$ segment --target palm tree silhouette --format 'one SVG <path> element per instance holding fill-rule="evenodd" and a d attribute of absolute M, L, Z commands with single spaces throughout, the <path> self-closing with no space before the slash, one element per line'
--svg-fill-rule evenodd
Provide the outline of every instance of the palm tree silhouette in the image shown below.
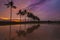
<path fill-rule="evenodd" d="M 30 18 L 32 18 L 34 20 L 39 20 L 37 21 L 41 20 L 36 16 L 29 12 L 28 12 L 27 16 Z"/>
<path fill-rule="evenodd" d="M 17 14 L 18 15 L 25 15 L 27 12 L 27 10 L 22 10 L 24 11 L 20 10 L 19 11 Z"/>
<path fill-rule="evenodd" d="M 21 20 L 21 16 L 23 16 L 27 14 L 27 10 L 22 10 L 24 11 L 20 10 L 18 10 L 20 11 L 16 14 L 20 16 L 20 22 Z M 26 22 L 26 17 L 25 20 Z M 20 26 L 20 28 L 21 28 L 21 27 Z"/>
<path fill-rule="evenodd" d="M 11 7 L 16 9 L 16 5 L 15 7 L 13 1 L 12 1 L 7 4 L 3 4 L 7 6 L 7 8 Z"/>
<path fill-rule="evenodd" d="M 27 17 L 32 18 L 33 18 L 34 15 L 32 13 L 28 12 Z"/>
<path fill-rule="evenodd" d="M 34 19 L 40 21 L 40 19 L 36 16 L 34 16 Z"/>
<path fill-rule="evenodd" d="M 12 0 L 7 4 L 3 4 L 7 6 L 8 9 L 10 6 L 10 29 L 9 36 L 9 40 L 11 40 L 11 27 L 12 15 L 12 8 L 15 8 L 16 10 L 16 6 L 14 6 L 14 4 Z"/>
<path fill-rule="evenodd" d="M 21 11 L 23 10 L 18 10 L 20 11 L 16 14 L 20 16 L 20 22 L 21 20 L 21 16 L 23 16 L 27 14 L 27 10 L 25 10 Z M 20 27 L 19 31 L 16 31 L 16 32 L 18 35 L 19 36 L 23 35 L 24 37 L 26 34 L 24 30 L 21 30 L 21 25 L 20 23 Z M 25 20 L 26 22 L 26 17 Z"/>

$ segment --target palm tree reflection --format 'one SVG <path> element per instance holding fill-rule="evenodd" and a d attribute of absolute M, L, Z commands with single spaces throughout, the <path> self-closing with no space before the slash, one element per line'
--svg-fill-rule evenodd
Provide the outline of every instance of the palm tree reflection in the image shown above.
<path fill-rule="evenodd" d="M 41 26 L 40 25 L 39 23 L 38 25 L 34 25 L 30 28 L 27 29 L 27 33 L 31 33 L 36 29 Z"/>
<path fill-rule="evenodd" d="M 31 27 L 26 29 L 26 31 L 24 30 L 17 30 L 16 32 L 18 37 L 23 36 L 25 37 L 27 34 L 31 33 L 36 29 L 41 26 L 39 25 L 41 24 L 36 24 L 38 25 L 34 25 Z M 20 11 L 16 14 L 20 16 L 20 20 L 21 20 L 21 16 L 27 15 L 28 18 L 32 18 L 31 19 L 40 21 L 40 20 L 37 16 L 33 15 L 33 13 L 26 11 L 28 10 L 22 10 L 24 11 L 20 10 L 18 10 Z M 20 25 L 20 27 L 21 27 L 21 26 Z"/>
<path fill-rule="evenodd" d="M 23 30 L 16 31 L 18 37 L 23 36 L 25 37 L 26 35 L 33 32 L 34 30 L 39 28 L 40 26 L 40 24 L 36 24 L 38 25 L 34 25 L 31 27 L 26 29 L 26 30 L 27 31 Z"/>
<path fill-rule="evenodd" d="M 18 37 L 22 36 L 20 35 L 26 36 L 26 32 L 23 30 L 18 30 L 20 31 L 16 31 Z"/>

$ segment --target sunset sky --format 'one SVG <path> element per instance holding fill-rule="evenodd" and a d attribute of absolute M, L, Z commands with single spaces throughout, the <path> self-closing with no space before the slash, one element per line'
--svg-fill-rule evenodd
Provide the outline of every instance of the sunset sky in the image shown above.
<path fill-rule="evenodd" d="M 26 8 L 28 10 L 34 13 L 34 15 L 38 16 L 41 20 L 47 20 L 56 21 L 60 20 L 60 0 L 12 0 L 14 1 L 14 5 L 18 8 L 17 9 L 13 9 L 13 18 L 18 18 L 20 17 L 15 14 L 17 13 L 19 9 L 22 9 Z M 6 0 L 0 0 L 0 19 L 1 17 L 4 18 L 9 18 L 10 13 L 9 15 L 10 12 L 10 8 L 7 8 L 4 4 L 8 3 L 9 0 L 8 1 Z M 30 9 L 28 9 L 28 8 L 29 8 Z M 23 16 L 23 18 L 24 18 L 24 17 Z"/>

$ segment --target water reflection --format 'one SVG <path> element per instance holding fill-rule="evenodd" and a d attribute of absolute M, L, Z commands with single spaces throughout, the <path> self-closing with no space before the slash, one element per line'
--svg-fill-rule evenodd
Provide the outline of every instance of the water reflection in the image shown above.
<path fill-rule="evenodd" d="M 34 25 L 30 28 L 28 28 L 26 33 L 31 33 L 35 30 L 39 28 L 37 27 L 40 27 L 40 24 L 36 24 L 38 25 Z"/>
<path fill-rule="evenodd" d="M 20 31 L 16 31 L 16 32 L 19 38 L 21 35 L 24 36 L 26 35 L 26 32 L 23 30 L 18 30 Z"/>
<path fill-rule="evenodd" d="M 37 24 L 26 24 L 26 30 L 25 28 L 25 24 L 21 24 L 21 31 L 20 28 L 20 24 L 16 25 L 12 25 L 11 32 L 11 40 L 60 40 L 60 24 L 39 24 L 41 25 Z M 7 26 L 0 26 L 0 40 L 9 40 L 9 25 L 5 25 Z"/>
<path fill-rule="evenodd" d="M 31 33 L 35 30 L 39 28 L 37 27 L 40 27 L 40 24 L 36 24 L 38 25 L 32 25 L 32 27 L 27 28 L 25 32 L 25 30 L 17 30 L 16 32 L 18 37 L 23 36 L 25 37 L 27 34 Z"/>

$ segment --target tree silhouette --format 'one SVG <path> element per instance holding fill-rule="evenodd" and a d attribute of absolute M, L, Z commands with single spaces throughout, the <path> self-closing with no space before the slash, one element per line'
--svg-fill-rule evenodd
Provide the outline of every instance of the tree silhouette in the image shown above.
<path fill-rule="evenodd" d="M 20 10 L 18 10 L 20 11 L 16 14 L 20 16 L 20 22 L 21 20 L 21 16 L 24 16 L 27 12 L 27 10 L 22 10 L 24 11 Z"/>
<path fill-rule="evenodd" d="M 32 13 L 27 11 L 28 10 L 22 10 L 24 11 L 20 10 L 19 11 L 17 14 L 18 16 L 19 14 L 21 19 L 21 14 L 23 17 L 26 13 L 27 15 L 27 17 L 34 19 L 32 20 L 36 20 L 40 21 L 40 19 Z"/>
<path fill-rule="evenodd" d="M 24 11 L 20 10 L 19 11 L 17 14 L 18 15 L 25 15 L 27 12 L 27 10 L 22 10 Z"/>
<path fill-rule="evenodd" d="M 20 22 L 21 20 L 21 16 L 24 16 L 27 12 L 27 10 L 25 10 L 21 11 L 23 10 L 18 10 L 20 11 L 16 14 L 20 16 Z M 26 22 L 26 17 L 25 20 Z"/>
<path fill-rule="evenodd" d="M 11 7 L 16 9 L 16 5 L 15 7 L 13 1 L 12 1 L 7 4 L 3 4 L 7 6 L 7 8 Z"/>
<path fill-rule="evenodd" d="M 22 10 L 24 11 L 20 10 L 18 10 L 20 11 L 16 14 L 20 16 L 20 22 L 21 20 L 21 16 L 25 16 L 27 14 L 27 10 Z M 26 32 L 24 30 L 20 30 L 18 31 L 15 32 L 18 34 L 19 38 L 21 35 L 26 36 Z M 21 29 L 21 23 L 20 25 L 20 29 Z M 25 20 L 26 22 L 26 17 Z"/>
<path fill-rule="evenodd" d="M 40 19 L 36 16 L 35 15 L 33 19 L 40 21 Z"/>
<path fill-rule="evenodd" d="M 27 17 L 32 18 L 34 20 L 38 20 L 39 21 L 40 20 L 37 16 L 33 15 L 33 13 L 28 12 Z"/>
<path fill-rule="evenodd" d="M 3 4 L 7 6 L 8 9 L 10 6 L 10 29 L 9 36 L 9 40 L 11 40 L 11 27 L 12 15 L 12 8 L 15 8 L 16 10 L 16 6 L 14 6 L 14 4 L 12 0 L 10 0 L 12 1 L 7 4 Z"/>

